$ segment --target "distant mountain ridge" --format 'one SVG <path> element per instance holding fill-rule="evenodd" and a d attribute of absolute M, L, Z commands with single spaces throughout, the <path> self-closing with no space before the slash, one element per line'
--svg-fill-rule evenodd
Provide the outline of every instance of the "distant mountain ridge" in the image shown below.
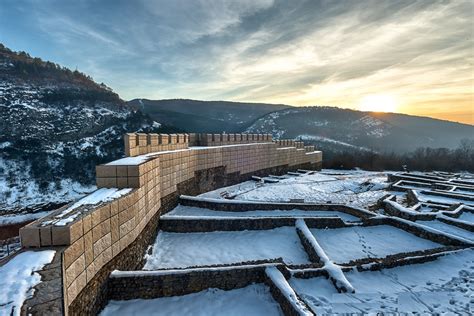
<path fill-rule="evenodd" d="M 323 106 L 303 107 L 296 107 L 280 104 L 265 104 L 222 101 L 174 100 L 159 100 L 135 99 L 128 103 L 139 107 L 158 122 L 165 122 L 181 130 L 189 132 L 231 132 L 270 133 L 276 138 L 298 138 L 319 145 L 323 144 L 342 149 L 357 148 L 362 150 L 408 152 L 420 147 L 441 147 L 452 148 L 457 147 L 461 140 L 467 138 L 474 138 L 474 126 L 424 117 L 393 113 L 386 113 L 364 112 L 354 110 Z"/>
<path fill-rule="evenodd" d="M 269 113 L 288 108 L 289 105 L 256 103 L 249 103 L 222 101 L 203 101 L 184 99 L 150 100 L 146 99 L 134 99 L 127 103 L 141 108 L 143 112 L 147 114 L 155 120 L 161 122 L 166 122 L 171 125 L 189 132 L 237 132 L 241 131 L 248 127 L 257 119 Z"/>
<path fill-rule="evenodd" d="M 442 147 L 451 149 L 457 147 L 462 139 L 474 139 L 474 126 L 424 117 L 412 116 L 404 114 L 367 112 L 329 107 L 298 107 L 271 113 L 254 122 L 246 131 L 254 133 L 261 132 L 268 132 L 281 138 L 300 138 L 309 140 L 313 137 L 316 143 L 327 140 L 341 142 L 376 151 L 389 152 L 406 152 L 414 150 L 420 147 L 430 147 L 435 148 Z"/>

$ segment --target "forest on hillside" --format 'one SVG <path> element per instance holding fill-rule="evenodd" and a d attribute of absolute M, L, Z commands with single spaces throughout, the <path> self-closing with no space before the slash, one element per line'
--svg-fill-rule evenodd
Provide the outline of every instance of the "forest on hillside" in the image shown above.
<path fill-rule="evenodd" d="M 400 170 L 435 171 L 460 172 L 465 171 L 470 172 L 474 172 L 474 140 L 470 139 L 463 139 L 456 149 L 421 147 L 409 153 L 397 153 L 393 152 L 387 153 L 380 153 L 372 151 L 354 150 L 335 151 L 328 147 L 319 149 L 323 150 L 323 168 L 347 169 L 360 168 L 366 170 L 382 171 L 383 170 Z"/>

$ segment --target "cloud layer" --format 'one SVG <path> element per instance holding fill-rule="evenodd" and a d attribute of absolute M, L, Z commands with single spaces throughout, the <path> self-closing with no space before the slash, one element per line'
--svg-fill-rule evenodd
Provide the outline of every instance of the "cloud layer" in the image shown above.
<path fill-rule="evenodd" d="M 474 124 L 473 75 L 474 44 L 472 22 L 473 2 L 466 1 L 354 1 L 204 0 L 196 1 L 186 0 L 166 1 L 162 0 L 116 1 L 14 1 L 6 0 L 0 8 L 0 41 L 13 49 L 30 51 L 33 55 L 52 60 L 87 73 L 111 86 L 124 98 L 183 98 L 267 102 L 297 105 L 330 105 L 357 109 L 364 98 L 371 95 L 385 95 L 396 101 L 398 112 L 435 117 Z"/>

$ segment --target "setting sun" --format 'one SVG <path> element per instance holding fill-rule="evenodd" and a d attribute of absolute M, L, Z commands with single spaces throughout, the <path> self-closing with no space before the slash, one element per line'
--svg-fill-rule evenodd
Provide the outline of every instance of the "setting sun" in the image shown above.
<path fill-rule="evenodd" d="M 391 96 L 387 95 L 368 95 L 361 99 L 359 106 L 359 110 L 363 111 L 376 112 L 395 112 L 397 108 L 395 99 Z"/>

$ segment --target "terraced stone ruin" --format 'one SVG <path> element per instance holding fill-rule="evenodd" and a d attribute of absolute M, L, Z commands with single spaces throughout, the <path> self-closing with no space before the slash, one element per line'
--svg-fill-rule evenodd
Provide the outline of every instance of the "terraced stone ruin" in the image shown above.
<path fill-rule="evenodd" d="M 127 134 L 124 138 L 127 157 L 97 167 L 97 191 L 21 229 L 22 251 L 4 261 L 1 270 L 20 262 L 22 256 L 36 256 L 38 262 L 34 270 L 42 277 L 30 282 L 35 291 L 23 300 L 6 303 L 15 312 L 25 314 L 77 314 L 128 315 L 132 313 L 172 315 L 218 315 L 222 313 L 240 315 L 304 315 L 350 313 L 425 313 L 470 314 L 473 306 L 474 247 L 474 176 L 468 174 L 371 172 L 359 170 L 321 170 L 322 153 L 302 143 L 289 140 L 274 141 L 268 134 Z"/>

